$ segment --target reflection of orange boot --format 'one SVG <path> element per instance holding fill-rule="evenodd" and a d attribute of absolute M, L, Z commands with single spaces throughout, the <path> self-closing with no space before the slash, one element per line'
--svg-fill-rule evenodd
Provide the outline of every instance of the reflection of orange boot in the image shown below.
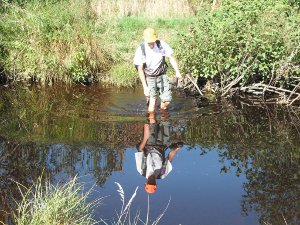
<path fill-rule="evenodd" d="M 148 118 L 150 123 L 155 123 L 156 122 L 156 118 L 155 111 L 150 111 L 148 114 Z"/>
<path fill-rule="evenodd" d="M 162 120 L 166 120 L 169 119 L 169 114 L 168 109 L 164 109 L 160 108 L 161 118 Z"/>

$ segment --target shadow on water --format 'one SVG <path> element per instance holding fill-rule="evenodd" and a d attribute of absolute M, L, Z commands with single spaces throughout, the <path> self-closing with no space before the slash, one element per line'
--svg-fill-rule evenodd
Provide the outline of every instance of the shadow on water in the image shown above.
<path fill-rule="evenodd" d="M 161 194 L 166 187 L 178 196 L 172 196 L 175 206 L 177 199 L 183 201 L 183 194 L 178 190 L 188 190 L 184 195 L 184 199 L 190 203 L 178 211 L 187 209 L 188 213 L 177 213 L 171 206 L 163 224 L 219 224 L 284 224 L 284 219 L 289 224 L 300 224 L 300 117 L 299 112 L 273 105 L 261 105 L 253 107 L 243 100 L 222 100 L 199 108 L 199 103 L 181 93 L 176 93 L 170 111 L 170 139 L 176 143 L 183 142 L 184 146 L 180 151 L 171 175 L 161 183 Z M 135 146 L 143 140 L 146 114 L 142 89 L 115 89 L 79 86 L 74 88 L 56 86 L 49 88 L 30 87 L 26 88 L 0 88 L 0 221 L 8 221 L 9 216 L 5 212 L 14 207 L 13 200 L 20 198 L 15 181 L 29 187 L 44 172 L 55 182 L 67 180 L 76 175 L 90 177 L 89 181 L 95 181 L 100 191 L 105 191 L 112 181 L 117 179 L 119 173 L 135 178 L 129 179 L 124 185 L 140 184 L 140 178 L 135 167 L 133 172 L 124 165 L 136 165 L 132 156 L 128 157 L 126 151 L 133 155 L 138 152 Z M 212 211 L 219 203 L 215 198 L 216 192 L 222 192 L 232 176 L 241 178 L 238 195 L 239 208 L 232 213 L 232 217 Z M 203 183 L 214 180 L 209 188 L 217 191 L 213 193 L 204 195 L 196 188 L 191 191 L 179 180 L 185 180 L 191 184 L 199 182 L 200 176 Z M 210 171 L 210 165 L 219 170 L 213 175 L 201 177 L 202 170 Z M 204 159 L 213 155 L 216 162 L 200 169 L 205 163 Z M 198 211 L 201 207 L 211 209 L 200 219 Z M 237 207 L 228 200 L 224 208 Z M 236 190 L 236 186 L 231 190 L 227 190 L 225 195 L 229 195 Z M 189 153 L 193 157 L 185 164 Z M 166 186 L 169 182 L 177 186 Z M 250 214 L 252 220 L 245 220 Z M 116 205 L 112 198 L 112 205 Z M 186 173 L 187 167 L 191 170 Z M 108 207 L 110 211 L 116 210 Z M 162 122 L 158 117 L 158 123 Z"/>

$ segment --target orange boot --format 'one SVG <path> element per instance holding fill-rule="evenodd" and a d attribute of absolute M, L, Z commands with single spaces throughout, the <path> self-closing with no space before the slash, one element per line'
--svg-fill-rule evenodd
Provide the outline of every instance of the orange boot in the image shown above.
<path fill-rule="evenodd" d="M 148 118 L 150 123 L 155 123 L 156 122 L 156 118 L 155 111 L 150 111 L 148 114 Z"/>

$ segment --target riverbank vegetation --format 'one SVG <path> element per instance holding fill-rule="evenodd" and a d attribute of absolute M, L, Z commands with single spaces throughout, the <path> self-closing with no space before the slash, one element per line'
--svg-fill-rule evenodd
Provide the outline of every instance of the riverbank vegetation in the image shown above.
<path fill-rule="evenodd" d="M 145 1 L 141 0 L 112 1 L 88 0 L 90 1 L 76 0 L 45 1 L 29 0 L 25 1 L 7 0 L 1 3 L 0 26 L 1 38 L 0 47 L 1 51 L 0 56 L 1 81 L 31 81 L 47 84 L 55 82 L 74 83 L 72 82 L 111 84 L 119 86 L 135 86 L 138 82 L 138 77 L 132 62 L 135 50 L 142 40 L 141 34 L 145 27 L 151 26 L 156 29 L 160 37 L 170 43 L 175 49 L 175 53 L 179 60 L 182 72 L 190 72 L 204 91 L 207 89 L 225 96 L 235 90 L 262 95 L 269 93 L 281 95 L 281 102 L 291 104 L 300 99 L 299 87 L 300 61 L 300 23 L 299 2 L 289 0 L 247 1 L 221 0 L 215 1 L 195 0 L 169 0 L 165 1 L 159 0 Z M 168 75 L 173 75 L 171 70 Z"/>
<path fill-rule="evenodd" d="M 29 188 L 17 183 L 19 191 L 21 195 L 21 200 L 16 202 L 16 211 L 11 212 L 13 215 L 12 219 L 14 224 L 19 225 L 38 225 L 42 224 L 49 225 L 54 225 L 58 224 L 65 225 L 71 224 L 84 225 L 105 224 L 106 225 L 121 225 L 130 224 L 135 225 L 139 224 L 152 225 L 157 225 L 165 213 L 170 203 L 170 199 L 166 207 L 156 219 L 151 222 L 149 218 L 150 208 L 150 198 L 148 194 L 147 211 L 145 221 L 143 221 L 139 211 L 136 212 L 135 216 L 131 217 L 131 207 L 139 189 L 136 187 L 135 191 L 126 203 L 124 189 L 119 183 L 115 182 L 118 187 L 117 191 L 121 200 L 121 207 L 116 218 L 114 218 L 110 221 L 106 219 L 101 219 L 98 221 L 93 219 L 94 214 L 96 207 L 99 211 L 99 208 L 103 199 L 101 198 L 92 202 L 87 200 L 93 189 L 84 192 L 84 185 L 78 182 L 78 178 L 76 177 L 63 184 L 52 185 L 48 180 L 44 181 L 40 176 L 37 181 Z"/>
<path fill-rule="evenodd" d="M 300 85 L 300 22 L 299 5 L 288 1 L 277 0 L 273 1 L 262 1 L 258 0 L 250 1 L 242 1 L 223 0 L 221 5 L 217 10 L 205 9 L 199 11 L 196 22 L 191 26 L 189 33 L 183 33 L 179 48 L 179 56 L 184 68 L 188 69 L 194 76 L 204 78 L 214 84 L 209 87 L 214 91 L 218 91 L 224 96 L 230 92 L 233 88 L 237 87 L 241 90 L 252 93 L 262 95 L 267 92 L 277 93 L 287 95 L 289 99 L 282 99 L 289 103 L 300 99 L 299 87 Z"/>
<path fill-rule="evenodd" d="M 2 70 L 2 76 L 6 75 L 9 80 L 31 80 L 43 83 L 50 83 L 60 81 L 69 83 L 78 81 L 85 82 L 99 81 L 103 83 L 110 83 L 122 86 L 131 86 L 136 84 L 137 77 L 132 60 L 135 49 L 142 39 L 141 35 L 144 28 L 148 26 L 152 26 L 157 29 L 159 34 L 172 43 L 175 39 L 177 30 L 188 26 L 193 19 L 185 16 L 189 15 L 189 7 L 185 6 L 186 1 L 177 1 L 173 0 L 165 1 L 160 0 L 147 2 L 143 1 L 87 1 L 79 0 L 71 1 L 67 0 L 59 1 L 48 0 L 43 2 L 33 0 L 20 3 L 13 1 L 2 3 L 0 30 L 2 35 L 1 40 L 1 52 L 0 59 Z M 154 10 L 157 14 L 153 12 L 152 7 L 165 10 L 162 11 Z"/>
<path fill-rule="evenodd" d="M 19 189 L 21 193 L 22 198 L 21 202 L 17 202 L 17 211 L 13 218 L 16 225 L 20 225 L 61 224 L 70 224 L 87 225 L 96 224 L 96 222 L 93 218 L 93 208 L 99 205 L 100 201 L 95 201 L 91 203 L 87 203 L 87 198 L 91 191 L 83 192 L 83 185 L 78 183 L 76 177 L 63 185 L 54 186 L 48 181 L 44 182 L 41 178 L 30 188 L 19 185 Z"/>

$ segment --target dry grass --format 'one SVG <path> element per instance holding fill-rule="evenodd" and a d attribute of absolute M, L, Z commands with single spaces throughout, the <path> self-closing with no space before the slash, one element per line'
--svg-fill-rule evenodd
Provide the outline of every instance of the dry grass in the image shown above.
<path fill-rule="evenodd" d="M 109 0 L 93 0 L 91 4 L 93 9 L 95 13 L 98 17 L 109 16 L 115 16 L 119 17 L 130 16 L 135 16 L 153 18 L 160 18 L 181 17 L 185 17 L 190 16 L 193 14 L 188 0 L 147 0 L 149 1 L 143 0 L 117 0 L 113 1 Z"/>

